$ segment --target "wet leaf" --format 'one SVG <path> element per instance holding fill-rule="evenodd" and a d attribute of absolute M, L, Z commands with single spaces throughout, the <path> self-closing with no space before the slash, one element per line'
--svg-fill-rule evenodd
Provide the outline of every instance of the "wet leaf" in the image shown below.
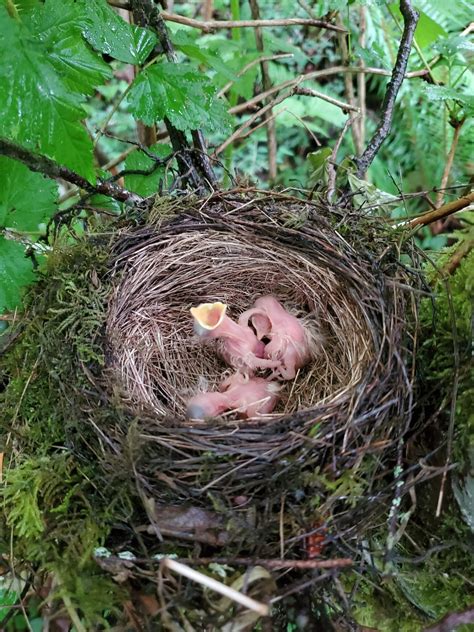
<path fill-rule="evenodd" d="M 129 24 L 123 19 L 103 0 L 84 0 L 82 4 L 85 14 L 83 35 L 95 49 L 120 61 L 127 63 L 139 65 L 145 62 L 157 41 L 156 35 L 147 29 Z"/>
<path fill-rule="evenodd" d="M 140 73 L 135 80 L 128 97 L 128 102 L 133 115 L 148 125 L 153 125 L 157 120 L 161 120 L 167 117 L 178 130 L 191 130 L 200 128 L 209 131 L 223 131 L 227 129 L 229 124 L 229 118 L 223 107 L 219 105 L 215 97 L 215 88 L 206 77 L 192 66 L 188 64 L 177 65 L 172 63 L 164 62 L 152 66 Z"/>
<path fill-rule="evenodd" d="M 94 88 L 111 75 L 110 69 L 87 45 L 82 36 L 79 7 L 73 3 L 64 3 L 60 0 L 48 0 L 43 4 L 38 4 L 34 10 L 24 15 L 21 22 L 10 17 L 4 6 L 0 4 L 0 52 L 3 62 L 0 66 L 0 85 L 9 86 L 9 90 L 0 90 L 0 134 L 33 150 L 41 148 L 41 152 L 93 180 L 92 143 L 80 120 L 86 116 L 82 104 L 86 96 L 92 93 Z"/>

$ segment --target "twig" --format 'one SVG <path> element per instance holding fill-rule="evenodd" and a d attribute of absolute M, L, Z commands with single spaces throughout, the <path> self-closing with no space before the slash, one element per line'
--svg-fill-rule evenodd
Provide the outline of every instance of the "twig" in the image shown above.
<path fill-rule="evenodd" d="M 474 203 L 474 192 L 471 193 L 458 199 L 448 203 L 434 210 L 429 211 L 417 217 L 396 224 L 396 227 L 408 227 L 413 228 L 417 226 L 424 226 L 430 223 L 448 216 L 469 206 Z"/>
<path fill-rule="evenodd" d="M 357 171 L 358 178 L 363 178 L 368 168 L 374 159 L 384 141 L 390 132 L 393 118 L 394 107 L 397 95 L 404 79 L 414 34 L 419 17 L 419 13 L 413 9 L 410 0 L 400 0 L 400 10 L 404 19 L 404 27 L 398 51 L 396 62 L 392 72 L 392 77 L 387 87 L 382 107 L 382 114 L 381 121 L 374 134 L 361 157 L 356 159 Z"/>
<path fill-rule="evenodd" d="M 353 125 L 356 119 L 348 117 L 334 147 L 328 161 L 328 176 L 327 193 L 326 198 L 329 204 L 331 203 L 335 190 L 337 170 L 336 172 L 336 165 L 337 155 L 344 136 L 349 126 Z"/>
<path fill-rule="evenodd" d="M 251 61 L 242 68 L 235 76 L 240 77 L 256 65 L 265 62 L 272 61 L 285 58 L 293 57 L 293 53 L 281 53 L 283 54 L 278 54 L 259 57 Z M 223 95 L 227 93 L 234 83 L 234 81 L 229 81 L 217 94 L 218 97 L 222 97 Z"/>
<path fill-rule="evenodd" d="M 360 155 L 363 151 L 363 147 L 357 125 L 355 125 L 355 115 L 353 111 L 349 111 L 349 118 L 352 124 L 351 129 L 354 146 L 356 155 Z M 356 101 L 354 91 L 353 78 L 351 73 L 345 73 L 344 77 L 345 95 L 351 106 L 357 110 L 359 108 L 355 108 Z M 347 35 L 343 34 L 338 34 L 338 38 L 341 51 L 342 60 L 345 66 L 348 66 L 349 62 L 349 53 Z M 341 24 L 341 18 L 339 17 L 339 24 Z"/>
<path fill-rule="evenodd" d="M 359 113 L 359 107 L 344 102 L 329 96 L 321 92 L 312 89 L 301 87 L 295 87 L 294 93 L 298 95 L 316 97 L 326 101 L 340 108 L 345 111 L 353 113 Z M 356 116 L 352 114 L 351 118 L 355 120 Z"/>
<path fill-rule="evenodd" d="M 254 133 L 259 129 L 267 124 L 268 120 L 269 119 L 265 119 L 257 125 L 248 130 L 247 132 L 240 135 L 239 138 L 241 140 L 246 138 Z M 274 119 L 281 114 L 287 111 L 287 108 L 283 108 L 277 112 L 273 112 L 272 117 Z"/>
<path fill-rule="evenodd" d="M 297 0 L 297 2 L 303 9 L 311 18 L 316 19 L 316 16 L 314 12 L 311 8 L 305 1 L 306 0 Z"/>
<path fill-rule="evenodd" d="M 201 8 L 201 13 L 203 17 L 204 21 L 210 20 L 212 17 L 214 7 L 213 6 L 213 0 L 204 0 L 204 1 Z"/>
<path fill-rule="evenodd" d="M 190 559 L 184 558 L 180 561 L 184 561 L 188 564 L 205 565 L 212 563 L 245 566 L 262 566 L 272 570 L 283 569 L 328 569 L 353 566 L 355 562 L 351 559 L 347 558 L 320 560 L 311 559 L 305 560 L 273 559 L 257 558 L 214 558 L 192 558 Z"/>
<path fill-rule="evenodd" d="M 67 181 L 92 194 L 100 193 L 119 201 L 132 202 L 141 202 L 143 198 L 132 192 L 120 187 L 112 182 L 99 180 L 97 184 L 93 185 L 82 176 L 41 154 L 35 154 L 5 139 L 0 139 L 0 155 L 5 155 L 21 162 L 27 166 L 30 170 L 44 174 L 52 178 L 60 178 Z"/>
<path fill-rule="evenodd" d="M 444 276 L 448 276 L 452 275 L 459 266 L 464 257 L 468 255 L 474 247 L 474 238 L 465 237 L 460 243 L 447 263 L 442 269 L 441 271 Z"/>
<path fill-rule="evenodd" d="M 463 126 L 465 119 L 464 119 L 456 123 L 454 128 L 454 132 L 450 148 L 441 180 L 440 189 L 437 194 L 435 204 L 436 208 L 438 208 L 442 205 L 444 197 L 444 189 L 447 185 L 457 147 L 462 126 Z"/>
<path fill-rule="evenodd" d="M 272 109 L 270 109 L 263 115 L 267 125 L 267 141 L 268 153 L 269 175 L 270 180 L 275 180 L 277 173 L 276 155 L 277 153 L 276 127 L 274 118 L 272 114 Z M 268 62 L 263 60 L 260 65 L 261 69 L 263 90 L 266 91 L 271 88 L 271 80 L 269 75 Z M 260 27 L 255 27 L 255 37 L 257 50 L 263 52 L 264 48 L 263 41 L 262 32 Z M 260 13 L 257 0 L 249 0 L 253 21 L 258 21 L 260 17 Z"/>
<path fill-rule="evenodd" d="M 228 112 L 232 114 L 237 114 L 253 107 L 273 94 L 278 92 L 286 88 L 291 87 L 303 82 L 342 73 L 357 73 L 372 74 L 384 76 L 390 76 L 391 72 L 384 69 L 369 67 L 363 69 L 357 66 L 337 66 L 321 70 L 313 71 L 299 76 L 276 85 L 268 90 L 257 95 L 246 102 L 238 105 L 229 109 Z M 406 78 L 413 78 L 423 76 L 427 73 L 423 70 L 421 71 L 416 71 L 406 74 Z"/>
<path fill-rule="evenodd" d="M 202 585 L 223 595 L 231 600 L 240 604 L 246 608 L 254 611 L 263 616 L 268 616 L 269 612 L 269 605 L 259 602 L 224 584 L 200 572 L 190 568 L 186 565 L 169 558 L 164 558 L 161 562 L 161 566 L 169 569 Z"/>
<path fill-rule="evenodd" d="M 267 111 L 293 94 L 293 89 L 280 95 L 275 99 L 270 102 L 250 117 L 227 139 L 221 145 L 215 149 L 213 156 L 215 157 L 221 153 L 235 140 L 240 137 L 242 133 L 250 127 L 254 121 L 263 115 Z"/>
<path fill-rule="evenodd" d="M 289 26 L 298 25 L 312 27 L 317 27 L 338 32 L 347 32 L 345 28 L 317 19 L 294 18 L 274 19 L 242 20 L 217 20 L 201 21 L 165 11 L 161 11 L 161 15 L 164 20 L 173 22 L 199 29 L 206 33 L 219 29 L 247 28 L 266 27 Z"/>

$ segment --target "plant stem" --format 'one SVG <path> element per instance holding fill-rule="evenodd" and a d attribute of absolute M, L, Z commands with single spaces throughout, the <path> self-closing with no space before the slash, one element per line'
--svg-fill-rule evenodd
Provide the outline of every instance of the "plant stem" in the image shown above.
<path fill-rule="evenodd" d="M 435 204 L 436 208 L 438 208 L 442 205 L 444 198 L 444 191 L 447 185 L 452 167 L 458 143 L 461 130 L 465 119 L 464 119 L 455 126 L 450 148 L 441 180 L 440 189 L 437 194 Z"/>

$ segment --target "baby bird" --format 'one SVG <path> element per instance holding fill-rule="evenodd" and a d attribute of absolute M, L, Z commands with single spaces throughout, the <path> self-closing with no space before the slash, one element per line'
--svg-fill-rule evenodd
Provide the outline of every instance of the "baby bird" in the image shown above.
<path fill-rule="evenodd" d="M 191 419 L 204 419 L 217 416 L 228 410 L 235 410 L 242 416 L 248 418 L 272 412 L 279 398 L 278 393 L 281 387 L 275 382 L 271 382 L 261 377 L 250 377 L 237 372 L 220 385 L 221 392 L 207 392 L 196 395 L 188 402 L 187 413 Z"/>
<path fill-rule="evenodd" d="M 272 360 L 264 359 L 265 344 L 260 341 L 249 327 L 238 324 L 226 315 L 227 304 L 219 302 L 213 303 L 204 303 L 190 309 L 194 322 L 194 332 L 203 339 L 221 338 L 219 350 L 223 358 L 230 366 L 247 371 L 254 371 L 257 367 L 276 368 L 280 363 Z"/>
<path fill-rule="evenodd" d="M 311 351 L 308 333 L 300 320 L 291 314 L 272 296 L 265 296 L 256 300 L 253 307 L 242 314 L 239 319 L 239 324 L 244 328 L 250 321 L 256 330 L 258 339 L 266 338 L 270 339 L 265 348 L 264 358 L 280 362 L 280 366 L 274 370 L 274 375 L 278 375 L 284 380 L 289 380 L 295 377 L 298 369 L 304 366 L 311 359 Z"/>

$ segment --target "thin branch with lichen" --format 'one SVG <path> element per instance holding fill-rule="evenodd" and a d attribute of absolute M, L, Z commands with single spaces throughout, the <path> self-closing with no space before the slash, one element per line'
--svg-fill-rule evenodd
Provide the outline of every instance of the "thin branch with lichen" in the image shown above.
<path fill-rule="evenodd" d="M 206 33 L 221 29 L 245 28 L 291 26 L 297 25 L 322 28 L 338 32 L 346 32 L 346 29 L 322 20 L 313 19 L 297 18 L 239 20 L 219 20 L 201 21 L 165 11 L 161 11 L 161 15 L 164 20 L 173 22 L 201 30 Z"/>
<path fill-rule="evenodd" d="M 4 155 L 19 161 L 26 165 L 31 171 L 38 172 L 53 178 L 60 178 L 68 182 L 77 186 L 90 194 L 99 193 L 123 202 L 141 202 L 144 198 L 119 186 L 109 181 L 102 180 L 98 180 L 97 184 L 93 185 L 84 177 L 70 169 L 41 154 L 36 154 L 6 139 L 0 138 L 0 155 Z"/>

